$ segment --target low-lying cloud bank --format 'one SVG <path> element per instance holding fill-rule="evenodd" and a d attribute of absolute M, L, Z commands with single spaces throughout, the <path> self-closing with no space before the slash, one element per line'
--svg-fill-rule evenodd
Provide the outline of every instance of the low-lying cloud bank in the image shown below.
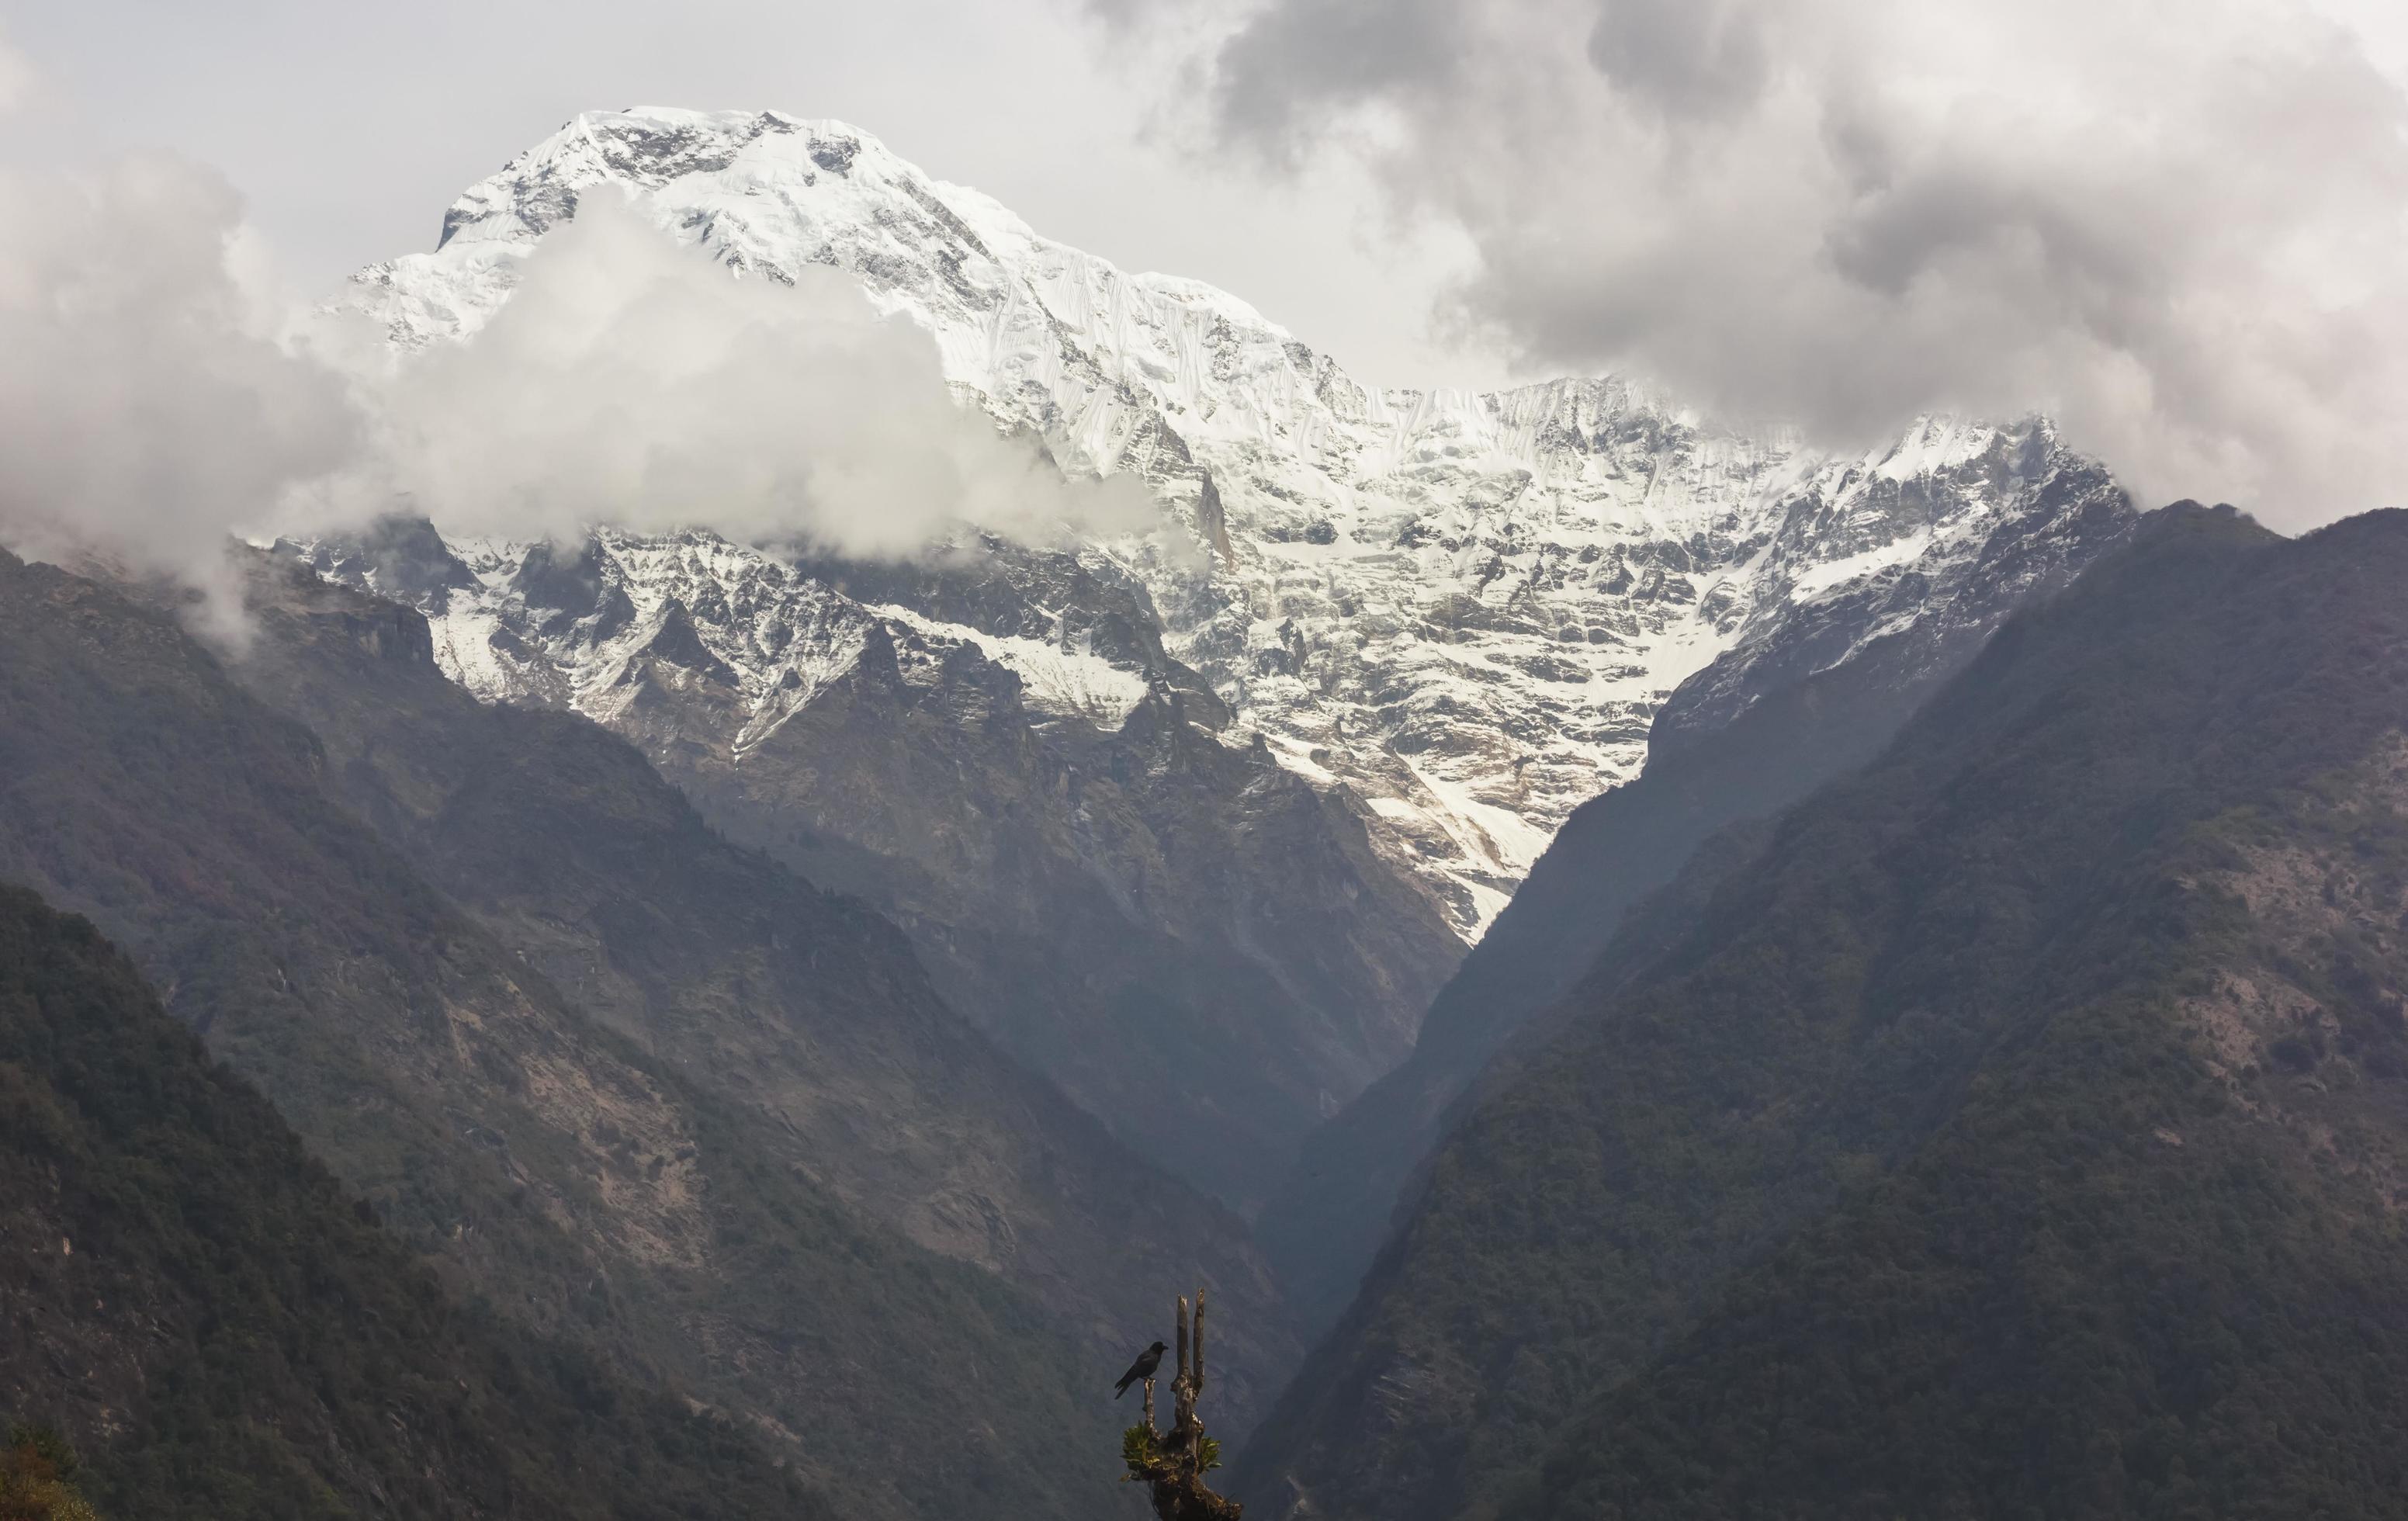
<path fill-rule="evenodd" d="M 53 558 L 87 546 L 109 552 L 146 570 L 186 573 L 207 587 L 229 529 L 357 460 L 366 434 L 342 376 L 277 338 L 274 316 L 244 277 L 238 198 L 219 177 L 164 156 L 74 177 L 0 171 L 0 538 L 22 552 Z"/>
<path fill-rule="evenodd" d="M 1160 522 L 1140 482 L 1067 480 L 1035 440 L 1007 438 L 948 389 L 932 338 L 912 325 L 878 317 L 850 278 L 829 269 L 794 285 L 735 274 L 625 206 L 597 195 L 526 260 L 515 294 L 474 339 L 401 357 L 358 322 L 274 300 L 232 186 L 205 167 L 163 155 L 79 174 L 0 171 L 0 543 L 46 558 L 96 550 L 144 571 L 179 575 L 203 590 L 209 621 L 237 634 L 218 574 L 229 535 L 354 527 L 403 503 L 452 528 L 521 538 L 568 538 L 599 522 L 649 531 L 688 525 L 866 556 L 910 556 L 965 524 L 1033 543 L 1078 533 L 1142 533 Z M 0 88 L 25 75 L 0 46 Z"/>
<path fill-rule="evenodd" d="M 1250 149 L 1274 166 L 1322 151 L 1354 152 L 1374 168 L 1401 215 L 1444 214 L 1470 233 L 1483 263 L 1450 300 L 1456 318 L 1495 330 L 1534 368 L 1640 370 L 1727 414 L 1797 421 L 1837 443 L 1875 437 L 1921 410 L 2051 411 L 2151 499 L 2187 494 L 2243 501 L 2289 527 L 2408 496 L 2408 102 L 2346 28 L 2286 0 L 1089 0 L 1116 30 L 1156 28 L 1190 73 L 1216 145 Z"/>
<path fill-rule="evenodd" d="M 471 340 L 359 366 L 359 395 L 373 424 L 370 466 L 344 485 L 352 504 L 384 502 L 405 492 L 445 525 L 524 538 L 569 536 L 595 521 L 655 530 L 697 524 L 754 540 L 796 538 L 857 556 L 910 556 L 956 526 L 968 524 L 1025 542 L 1053 542 L 1068 533 L 1142 533 L 1158 520 L 1143 485 L 1128 479 L 1068 480 L 1033 439 L 1008 438 L 950 392 L 932 337 L 905 320 L 879 317 L 850 275 L 812 266 L 791 284 L 758 277 L 741 279 L 667 234 L 629 203 L 593 194 L 526 259 L 513 294 Z"/>

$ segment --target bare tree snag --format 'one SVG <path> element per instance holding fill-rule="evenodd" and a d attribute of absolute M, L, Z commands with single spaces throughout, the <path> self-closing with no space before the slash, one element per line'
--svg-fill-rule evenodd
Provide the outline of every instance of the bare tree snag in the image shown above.
<path fill-rule="evenodd" d="M 1195 1394 L 1191 1370 L 1189 1300 L 1183 1296 L 1176 1299 L 1176 1374 L 1172 1385 L 1174 1407 L 1172 1436 L 1175 1442 L 1185 1435 L 1195 1422 Z"/>
<path fill-rule="evenodd" d="M 1242 1507 L 1207 1488 L 1202 1477 L 1219 1465 L 1218 1442 L 1207 1436 L 1196 1408 L 1205 1385 L 1204 1296 L 1200 1287 L 1196 1294 L 1192 1317 L 1187 1299 L 1179 1298 L 1176 1307 L 1177 1371 L 1172 1383 L 1173 1420 L 1169 1433 L 1158 1432 L 1154 1426 L 1152 1381 L 1147 1382 L 1144 1422 L 1124 1433 L 1124 1456 L 1130 1481 L 1147 1484 L 1157 1521 L 1240 1521 Z"/>

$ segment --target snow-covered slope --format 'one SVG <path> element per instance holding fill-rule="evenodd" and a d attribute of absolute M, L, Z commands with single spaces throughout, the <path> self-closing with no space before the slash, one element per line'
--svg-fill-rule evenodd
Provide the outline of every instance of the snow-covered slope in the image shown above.
<path fill-rule="evenodd" d="M 552 557 L 551 546 L 476 539 L 447 545 L 476 571 L 478 584 L 431 606 L 424 596 L 380 585 L 375 570 L 358 572 L 321 551 L 314 556 L 322 573 L 409 600 L 429 613 L 438 662 L 463 684 L 488 701 L 555 701 L 610 725 L 630 695 L 622 679 L 630 661 L 677 645 L 683 664 L 712 667 L 745 697 L 750 714 L 732 740 L 737 756 L 756 747 L 855 665 L 874 630 L 896 643 L 906 665 L 938 666 L 966 648 L 1015 673 L 1031 710 L 1117 727 L 1148 694 L 1147 679 L 1133 663 L 1116 664 L 1096 651 L 1093 631 L 1065 619 L 1053 639 L 993 633 L 897 605 L 861 602 L 779 559 L 699 528 L 671 535 L 638 535 L 600 528 L 586 551 L 597 568 L 608 564 L 604 610 L 580 622 L 546 624 L 560 609 L 530 602 L 521 584 L 532 556 Z"/>
<path fill-rule="evenodd" d="M 1258 732 L 1280 763 L 1317 783 L 1350 787 L 1371 813 L 1375 849 L 1422 875 L 1467 940 L 1484 930 L 1571 808 L 1641 768 L 1652 720 L 1681 683 L 1732 651 L 1706 718 L 1749 701 L 1750 672 L 1836 660 L 1897 620 L 1944 617 L 1976 627 L 2030 587 L 1995 587 L 1963 572 L 2001 531 L 2044 547 L 2038 580 L 2079 565 L 2092 546 L 2039 520 L 2116 495 L 2113 481 L 2036 420 L 2003 427 L 1932 418 L 1859 458 L 1817 455 L 1783 432 L 1718 425 L 1627 379 L 1564 380 L 1497 393 L 1371 389 L 1237 298 L 1193 280 L 1127 271 L 1043 237 L 987 196 L 932 179 L 853 126 L 782 116 L 646 108 L 581 116 L 460 198 L 446 216 L 439 248 L 364 270 L 347 296 L 407 348 L 470 334 L 509 295 L 523 257 L 595 186 L 623 185 L 666 228 L 745 272 L 781 279 L 816 263 L 855 272 L 875 304 L 927 328 L 956 387 L 1006 423 L 1036 428 L 1069 470 L 1139 472 L 1211 552 L 1196 560 L 1115 555 L 1146 581 L 1168 653 L 1201 673 L 1237 716 L 1232 739 Z M 1061 655 L 1059 639 L 1036 650 L 981 645 L 1023 674 L 1032 699 L 1091 708 L 1133 700 L 1128 679 Z M 452 642 L 451 667 L 488 688 L 512 656 L 469 631 Z M 562 648 L 525 656 L 576 682 L 601 679 Z M 750 636 L 733 625 L 704 630 L 721 658 Z"/>

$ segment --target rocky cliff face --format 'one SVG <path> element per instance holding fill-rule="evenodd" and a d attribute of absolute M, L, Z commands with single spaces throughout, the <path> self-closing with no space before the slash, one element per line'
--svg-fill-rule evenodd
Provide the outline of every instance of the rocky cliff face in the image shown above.
<path fill-rule="evenodd" d="M 1575 810 L 1506 910 L 1433 1003 L 1412 1056 L 1313 1134 L 1258 1227 L 1310 1331 L 1325 1327 L 1344 1307 L 1476 1076 L 1527 1022 L 1589 977 L 1637 906 L 1666 886 L 1719 830 L 1770 816 L 1879 753 L 1921 703 L 1968 663 L 2008 614 L 2060 588 L 2090 559 L 2123 540 L 2136 521 L 2122 493 L 2095 466 L 2050 474 L 2041 512 L 1998 524 L 1986 537 L 1861 577 L 1828 595 L 1788 603 L 1783 616 L 1756 621 L 1732 649 L 1682 685 L 1657 714 L 1643 773 Z M 1812 592 L 1814 571 L 1791 566 L 1766 572 Z M 1868 512 L 1896 511 L 1896 486 L 1870 495 Z"/>
<path fill-rule="evenodd" d="M 238 675 L 253 691 L 306 722 L 328 750 L 333 790 L 519 956 L 595 1016 L 763 1120 L 774 1154 L 853 1207 L 943 1256 L 971 1263 L 1025 1291 L 1101 1361 L 1118 1355 L 1127 1327 L 1154 1318 L 1161 1285 L 1199 1268 L 1232 1305 L 1228 1366 L 1233 1417 L 1255 1413 L 1293 1354 L 1278 1298 L 1240 1221 L 1131 1156 L 1053 1087 L 1020 1067 L 938 997 L 905 938 L 876 914 L 723 839 L 633 748 L 581 717 L 477 703 L 434 667 L 424 622 L 414 610 L 330 585 L 294 566 L 259 567 L 248 604 L 262 630 Z"/>

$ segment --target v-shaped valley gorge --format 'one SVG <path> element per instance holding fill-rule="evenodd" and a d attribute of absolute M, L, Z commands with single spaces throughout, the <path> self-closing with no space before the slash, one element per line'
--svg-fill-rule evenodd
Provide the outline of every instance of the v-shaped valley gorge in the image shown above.
<path fill-rule="evenodd" d="M 1862 455 L 1816 452 L 1783 429 L 1727 426 L 1627 379 L 1562 380 L 1494 393 L 1373 389 L 1240 299 L 1187 279 L 1134 273 L 1044 238 L 987 196 L 931 179 L 853 126 L 786 116 L 647 109 L 583 115 L 466 193 L 445 216 L 439 247 L 365 270 L 343 297 L 406 352 L 474 338 L 518 286 L 527 254 L 603 190 L 747 278 L 792 280 L 813 265 L 852 273 L 878 309 L 926 330 L 961 400 L 1041 440 L 1066 472 L 1139 477 L 1164 512 L 1165 532 L 1040 549 L 965 534 L 909 566 L 844 562 L 721 536 L 703 499 L 686 531 L 530 544 L 456 537 L 408 520 L 287 549 L 326 574 L 423 610 L 443 670 L 483 700 L 579 710 L 633 740 L 723 831 L 878 908 L 904 928 L 945 998 L 1154 1161 L 1248 1211 L 1276 1197 L 1305 1138 L 1412 1052 L 1425 1011 L 1576 806 L 1637 778 L 1650 753 L 1699 744 L 1772 697 L 1854 669 L 1903 703 L 1961 663 L 2005 614 L 2070 578 L 2130 527 L 2123 491 L 2038 418 L 2002 425 L 1933 417 Z"/>
<path fill-rule="evenodd" d="M 2135 505 L 2046 421 L 1928 417 L 1862 453 L 1706 416 L 1628 378 L 1563 379 L 1491 393 L 1378 390 L 1231 294 L 1069 250 L 838 122 L 651 108 L 580 116 L 455 203 L 436 249 L 363 271 L 337 304 L 372 321 L 394 376 L 505 348 L 511 302 L 540 313 L 538 251 L 605 194 L 718 295 L 862 294 L 944 378 L 921 419 L 1036 464 L 1047 501 L 1113 493 L 1152 511 L 1127 532 L 950 524 L 908 553 L 845 552 L 711 497 L 548 537 L 469 532 L 433 496 L 346 531 L 235 549 L 249 639 L 219 648 L 179 621 L 191 590 L 0 556 L 0 1081 L 33 1096 L 0 1118 L 0 1206 L 24 1226 L 0 1253 L 0 1399 L 61 1408 L 122 1504 L 318 1487 L 405 1514 L 517 1514 L 544 1463 L 577 1471 L 553 1505 L 607 1513 L 1090 1519 L 1143 1507 L 1123 1481 L 1171 1455 L 1257 1518 L 2392 1515 L 2408 1342 L 2408 512 L 2373 512 L 2284 539 L 2229 507 Z M 1189 1289 L 1211 1299 L 1211 1446 L 1126 1428 L 1148 1399 L 1194 1410 L 1196 1386 L 1109 1385 Z M 227 1267 L 293 1256 L 232 1318 L 176 1271 L 204 1239 Z M 385 1367 L 506 1416 L 470 1430 L 443 1393 L 394 1413 L 365 1395 Z M 159 1094 L 265 1167 L 249 1178 L 150 1118 Z M 179 1188 L 180 1155 L 225 1187 Z"/>

